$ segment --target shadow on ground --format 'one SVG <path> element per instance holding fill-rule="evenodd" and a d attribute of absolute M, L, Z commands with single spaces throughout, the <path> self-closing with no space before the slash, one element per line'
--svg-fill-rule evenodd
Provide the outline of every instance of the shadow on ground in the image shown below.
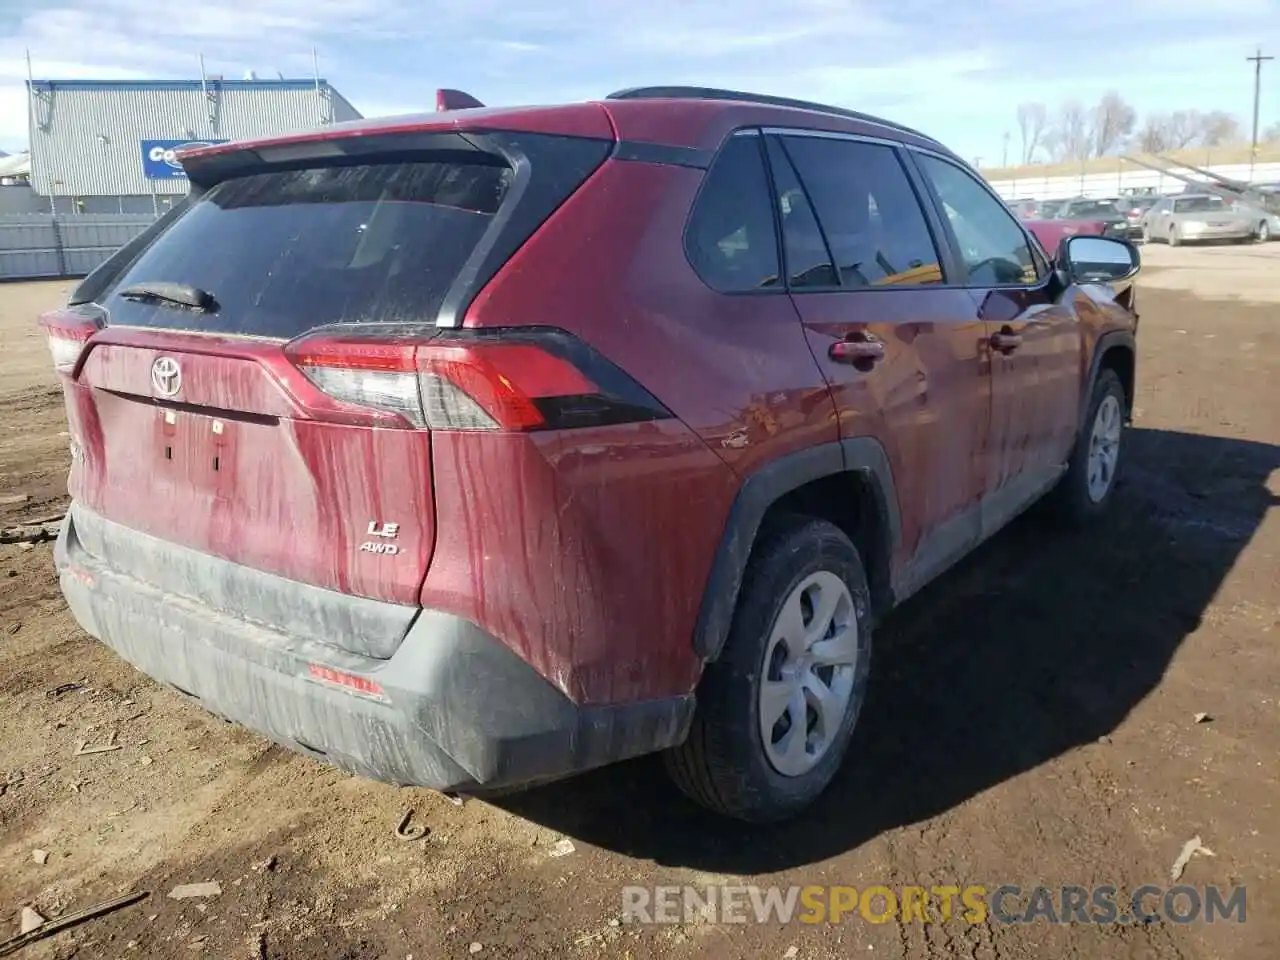
<path fill-rule="evenodd" d="M 1166 431 L 1135 429 L 1128 434 L 1127 464 L 1110 513 L 1095 528 L 1076 532 L 1051 531 L 1033 511 L 892 615 L 877 632 L 870 692 L 845 768 L 812 814 L 790 824 L 760 830 L 723 821 L 688 804 L 668 783 L 658 762 L 650 757 L 497 801 L 513 812 L 592 844 L 659 863 L 738 874 L 771 872 L 831 858 L 882 833 L 938 815 L 995 785 L 1109 733 L 1157 686 L 1182 640 L 1199 625 L 1202 614 L 1276 498 L 1266 484 L 1280 466 L 1280 446 Z"/>

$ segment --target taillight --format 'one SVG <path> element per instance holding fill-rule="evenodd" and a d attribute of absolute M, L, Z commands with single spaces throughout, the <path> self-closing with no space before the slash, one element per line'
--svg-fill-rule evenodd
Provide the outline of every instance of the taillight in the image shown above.
<path fill-rule="evenodd" d="M 73 372 L 89 338 L 103 326 L 103 316 L 100 308 L 88 305 L 83 307 L 74 307 L 52 311 L 41 316 L 39 322 L 46 334 L 48 346 L 56 371 L 68 374 Z"/>
<path fill-rule="evenodd" d="M 319 390 L 343 403 L 395 413 L 412 426 L 440 430 L 530 431 L 662 419 L 672 414 L 618 367 L 566 332 L 548 328 L 431 332 L 418 336 L 386 336 L 370 328 L 369 333 L 314 332 L 284 346 L 285 354 Z"/>

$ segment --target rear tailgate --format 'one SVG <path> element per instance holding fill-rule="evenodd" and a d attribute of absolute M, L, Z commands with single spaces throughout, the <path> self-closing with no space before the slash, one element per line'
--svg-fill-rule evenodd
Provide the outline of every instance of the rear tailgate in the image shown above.
<path fill-rule="evenodd" d="M 401 343 L 434 331 L 437 317 L 458 309 L 497 265 L 604 159 L 610 145 L 597 140 L 524 134 L 484 137 L 503 149 L 441 149 L 438 141 L 416 150 L 407 142 L 383 153 L 306 158 L 302 149 L 276 165 L 242 157 L 152 243 L 113 276 L 85 281 L 97 301 L 78 310 L 97 315 L 101 330 L 92 334 L 64 378 L 75 449 L 70 485 L 73 500 L 94 514 L 94 548 L 128 573 L 153 581 L 169 579 L 146 565 L 142 552 L 109 542 L 136 532 L 290 582 L 403 607 L 407 618 L 383 637 L 313 637 L 363 654 L 390 656 L 415 610 L 434 542 L 430 433 L 412 413 L 420 404 L 417 379 L 405 373 Z M 288 602 L 192 581 L 179 591 L 237 615 L 286 630 Z M 359 361 L 299 359 L 305 345 L 336 329 Z M 175 289 L 199 292 L 196 306 L 165 299 Z M 539 150 L 560 162 L 543 164 L 547 188 L 537 177 Z"/>

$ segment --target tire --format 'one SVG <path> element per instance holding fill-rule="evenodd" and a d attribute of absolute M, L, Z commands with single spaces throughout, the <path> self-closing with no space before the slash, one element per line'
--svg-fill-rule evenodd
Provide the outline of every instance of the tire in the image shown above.
<path fill-rule="evenodd" d="M 1125 393 L 1119 378 L 1113 370 L 1103 369 L 1095 382 L 1088 407 L 1067 470 L 1052 494 L 1053 505 L 1060 518 L 1072 523 L 1088 522 L 1105 512 L 1114 493 L 1117 477 L 1123 465 Z M 1114 435 L 1114 457 L 1106 474 L 1105 486 L 1091 486 L 1091 452 L 1094 448 L 1094 439 L 1104 428 L 1110 435 L 1111 429 L 1101 424 L 1119 423 Z M 1112 409 L 1117 420 L 1098 416 L 1105 403 Z"/>
<path fill-rule="evenodd" d="M 687 741 L 664 754 L 668 772 L 678 787 L 695 802 L 719 814 L 753 823 L 773 823 L 791 818 L 813 803 L 829 784 L 843 760 L 865 696 L 871 654 L 870 597 L 863 563 L 851 540 L 835 525 L 820 519 L 791 516 L 762 529 L 751 554 L 727 642 L 718 659 L 707 665 L 698 692 L 698 704 Z M 784 639 L 773 639 L 785 629 L 782 614 L 800 612 L 802 627 L 805 596 L 813 603 L 808 612 L 817 617 L 825 595 L 839 600 L 832 623 L 846 626 L 830 643 L 855 630 L 844 649 L 853 660 L 837 668 L 800 669 Z M 776 698 L 775 704 L 787 703 L 767 734 L 760 718 L 765 683 L 792 693 Z M 809 681 L 816 680 L 843 705 L 823 725 Z M 795 752 L 785 748 L 796 743 L 792 694 L 799 689 L 806 731 Z M 810 737 L 826 744 L 822 751 L 811 750 Z M 783 772 L 789 763 L 797 768 Z"/>
<path fill-rule="evenodd" d="M 1168 236 L 1168 242 L 1171 247 L 1176 247 L 1181 245 L 1181 239 L 1175 227 L 1171 229 Z"/>
<path fill-rule="evenodd" d="M 1151 236 L 1146 226 L 1144 225 L 1141 232 L 1141 241 L 1145 244 L 1151 244 Z"/>
<path fill-rule="evenodd" d="M 1255 235 L 1256 241 L 1260 243 L 1267 243 L 1271 238 L 1269 226 L 1268 222 L 1264 220 L 1259 222 Z"/>

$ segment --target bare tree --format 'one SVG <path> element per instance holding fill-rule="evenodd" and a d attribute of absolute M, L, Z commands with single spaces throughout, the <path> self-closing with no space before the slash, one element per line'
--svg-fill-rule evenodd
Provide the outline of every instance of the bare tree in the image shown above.
<path fill-rule="evenodd" d="M 1021 141 L 1022 164 L 1031 164 L 1038 149 L 1042 146 L 1047 123 L 1047 109 L 1043 103 L 1035 102 L 1021 103 L 1017 108 L 1017 120 Z"/>
<path fill-rule="evenodd" d="M 1171 149 L 1181 149 L 1195 144 L 1202 134 L 1204 126 L 1204 119 L 1197 110 L 1174 111 L 1168 118 L 1167 131 Z"/>
<path fill-rule="evenodd" d="M 1147 117 L 1136 138 L 1138 148 L 1148 153 L 1159 153 L 1184 148 L 1197 142 L 1205 135 L 1205 118 L 1195 110 L 1188 111 L 1176 111 L 1170 114 L 1155 114 Z"/>
<path fill-rule="evenodd" d="M 1216 110 L 1204 115 L 1201 119 L 1200 143 L 1206 147 L 1216 147 L 1232 143 L 1237 143 L 1242 140 L 1240 123 L 1236 117 L 1224 111 Z"/>
<path fill-rule="evenodd" d="M 1045 145 L 1054 161 L 1085 160 L 1090 156 L 1091 141 L 1088 121 L 1086 111 L 1078 101 L 1068 101 L 1061 105 L 1056 118 L 1050 126 L 1044 137 Z"/>
<path fill-rule="evenodd" d="M 1089 136 L 1093 156 L 1098 157 L 1106 156 L 1119 148 L 1128 136 L 1132 134 L 1137 121 L 1136 110 L 1114 91 L 1108 91 L 1090 112 Z"/>
<path fill-rule="evenodd" d="M 1166 127 L 1167 118 L 1160 115 L 1151 115 L 1146 117 L 1135 138 L 1135 145 L 1140 151 L 1156 154 L 1161 153 L 1169 149 L 1169 144 Z"/>

